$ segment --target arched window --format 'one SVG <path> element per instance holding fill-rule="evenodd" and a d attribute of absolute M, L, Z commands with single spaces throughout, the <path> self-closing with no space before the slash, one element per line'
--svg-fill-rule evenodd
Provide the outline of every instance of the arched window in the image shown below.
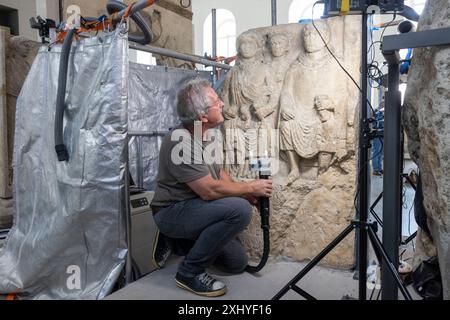
<path fill-rule="evenodd" d="M 229 10 L 223 9 L 216 9 L 216 21 L 217 43 L 217 56 L 221 56 L 228 57 L 236 55 L 235 41 L 236 43 L 236 21 L 234 15 Z M 209 14 L 204 23 L 203 28 L 203 52 L 212 55 L 212 14 Z"/>
<path fill-rule="evenodd" d="M 317 0 L 293 0 L 289 8 L 289 14 L 288 19 L 289 23 L 298 23 L 302 19 L 312 19 L 312 8 L 314 4 Z M 317 4 L 314 8 L 314 19 L 319 19 L 323 15 L 324 9 L 324 4 Z"/>

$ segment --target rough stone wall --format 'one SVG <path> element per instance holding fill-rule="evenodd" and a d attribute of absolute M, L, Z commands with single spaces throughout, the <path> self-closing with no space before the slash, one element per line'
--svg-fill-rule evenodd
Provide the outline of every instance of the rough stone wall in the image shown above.
<path fill-rule="evenodd" d="M 225 104 L 224 114 L 225 150 L 226 168 L 235 179 L 244 180 L 256 176 L 248 168 L 252 157 L 267 155 L 275 159 L 272 163 L 274 186 L 274 195 L 271 200 L 270 232 L 272 257 L 284 257 L 295 260 L 302 260 L 314 257 L 346 227 L 354 217 L 354 200 L 356 189 L 357 111 L 359 104 L 359 94 L 357 89 L 330 55 L 312 25 L 291 24 L 250 30 L 240 35 L 237 40 L 238 59 L 235 67 L 227 74 L 221 94 Z M 315 23 L 331 50 L 355 79 L 359 80 L 361 34 L 359 17 L 338 17 Z M 354 265 L 354 232 L 323 260 L 324 264 L 340 267 L 348 267 Z M 262 251 L 262 237 L 259 214 L 255 211 L 254 218 L 241 239 L 255 259 Z"/>
<path fill-rule="evenodd" d="M 192 14 L 192 7 L 184 8 L 180 6 L 180 1 L 176 0 L 162 0 L 158 4 L 146 9 L 141 12 L 147 22 L 152 26 L 152 30 L 155 36 L 151 45 L 169 49 L 184 53 L 193 53 L 193 37 Z M 88 16 L 97 17 L 106 13 L 106 8 L 107 0 L 92 1 L 86 0 L 64 0 L 64 12 L 66 12 L 67 7 L 72 4 L 80 6 L 82 16 Z M 193 69 L 192 65 L 183 61 L 178 60 L 157 55 L 155 55 L 158 65 L 163 65 L 173 67 L 177 67 Z M 130 33 L 138 33 L 140 32 L 132 21 L 130 28 Z M 126 0 L 126 5 L 135 1 L 133 0 Z"/>
<path fill-rule="evenodd" d="M 424 197 L 424 206 L 429 218 L 428 222 L 437 251 L 443 283 L 445 300 L 450 298 L 450 166 L 450 46 L 421 48 L 414 50 L 413 64 L 409 73 L 404 105 L 404 124 L 408 138 L 408 146 L 411 157 L 417 164 L 421 173 Z M 418 31 L 447 27 L 450 27 L 450 0 L 434 0 L 427 3 L 418 25 Z"/>
<path fill-rule="evenodd" d="M 0 61 L 3 60 L 3 65 L 0 69 L 0 75 L 2 87 L 2 91 L 0 104 L 2 115 L 0 122 L 1 127 L 0 138 L 0 163 L 2 163 L 0 170 L 0 227 L 9 227 L 12 222 L 12 214 L 13 208 L 12 193 L 11 189 L 13 176 L 12 162 L 14 137 L 16 101 L 28 72 L 40 46 L 40 43 L 21 37 L 10 37 L 8 31 L 1 30 L 0 48 L 2 46 Z"/>

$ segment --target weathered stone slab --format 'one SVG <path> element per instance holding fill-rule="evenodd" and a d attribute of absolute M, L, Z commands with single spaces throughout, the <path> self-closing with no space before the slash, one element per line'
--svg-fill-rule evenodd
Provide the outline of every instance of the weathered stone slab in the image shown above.
<path fill-rule="evenodd" d="M 450 158 L 450 65 L 450 46 L 414 49 L 413 63 L 408 76 L 408 84 L 405 96 L 404 111 L 404 123 L 408 138 L 408 146 L 411 157 L 417 164 L 421 173 L 424 197 L 424 206 L 429 218 L 428 223 L 438 255 L 444 290 L 444 299 L 450 299 Z M 447 27 L 450 27 L 450 2 L 445 0 L 428 1 L 418 25 L 418 31 Z"/>
<path fill-rule="evenodd" d="M 12 220 L 13 209 L 12 202 L 12 188 L 13 174 L 12 163 L 14 139 L 15 119 L 15 114 L 17 98 L 34 59 L 41 44 L 21 37 L 10 37 L 7 31 L 1 30 L 1 35 L 0 54 L 3 58 L 3 63 L 4 67 L 0 67 L 0 80 L 1 84 L 0 107 L 0 185 L 0 225 L 4 227 L 10 227 Z"/>
<path fill-rule="evenodd" d="M 290 24 L 250 30 L 240 35 L 237 40 L 238 59 L 235 66 L 228 74 L 223 86 L 221 94 L 225 104 L 225 151 L 226 167 L 235 179 L 248 179 L 256 175 L 248 169 L 252 158 L 266 155 L 279 160 L 272 163 L 275 192 L 271 202 L 271 254 L 297 260 L 309 259 L 316 255 L 348 225 L 355 214 L 354 204 L 357 176 L 356 162 L 357 136 L 356 120 L 359 103 L 359 91 L 331 56 L 313 25 Z M 315 22 L 326 44 L 354 78 L 359 82 L 361 32 L 359 17 L 339 17 Z M 348 267 L 354 263 L 354 233 L 327 256 L 323 263 L 333 266 Z M 262 252 L 262 237 L 260 228 L 259 215 L 255 212 L 254 219 L 242 239 L 254 258 Z"/>

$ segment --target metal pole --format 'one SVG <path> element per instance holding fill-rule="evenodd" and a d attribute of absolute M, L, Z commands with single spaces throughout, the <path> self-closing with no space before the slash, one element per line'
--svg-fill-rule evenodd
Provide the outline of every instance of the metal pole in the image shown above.
<path fill-rule="evenodd" d="M 367 32 L 367 15 L 365 10 L 362 15 L 362 39 L 361 62 L 361 67 L 363 71 L 361 75 L 361 113 L 360 124 L 359 147 L 359 188 L 360 188 L 358 205 L 359 219 L 360 223 L 357 235 L 359 237 L 358 246 L 358 253 L 359 295 L 359 300 L 366 300 L 367 262 L 367 246 L 368 242 L 367 233 L 367 228 L 366 224 L 369 210 L 369 170 L 370 166 L 369 164 L 368 149 L 366 145 L 367 135 L 369 128 L 369 124 L 367 120 L 368 116 L 367 91 Z"/>
<path fill-rule="evenodd" d="M 277 24 L 277 4 L 276 0 L 271 0 L 271 12 L 272 22 L 272 26 L 278 25 Z"/>
<path fill-rule="evenodd" d="M 143 163 L 142 154 L 143 150 L 142 145 L 142 136 L 137 136 L 137 146 L 136 150 L 137 160 L 136 158 L 137 164 L 136 168 L 137 174 L 137 180 L 138 186 L 139 188 L 143 188 Z"/>
<path fill-rule="evenodd" d="M 217 57 L 217 33 L 216 26 L 217 28 L 216 19 L 216 9 L 212 9 L 211 13 L 212 15 L 212 57 L 215 58 Z M 213 67 L 213 85 L 216 83 L 217 79 L 217 71 L 215 67 Z"/>
<path fill-rule="evenodd" d="M 375 231 L 370 226 L 368 230 L 369 232 L 369 236 L 374 246 L 379 252 L 383 256 L 383 261 L 390 270 L 384 269 L 384 273 L 388 273 L 385 271 L 390 271 L 390 273 L 399 287 L 403 295 L 406 300 L 413 300 L 405 285 L 403 283 L 398 273 L 398 265 L 396 268 L 390 260 L 383 246 L 377 236 Z M 382 287 L 385 285 L 382 281 Z"/>
<path fill-rule="evenodd" d="M 399 63 L 389 63 L 388 76 L 388 87 L 385 110 L 385 127 L 384 131 L 386 139 L 384 139 L 384 171 L 383 188 L 384 192 L 383 199 L 383 234 L 382 241 L 389 258 L 396 270 L 398 270 L 399 258 L 398 250 L 399 246 L 399 225 L 401 193 L 400 149 L 401 129 L 400 109 L 401 97 L 398 89 L 399 83 Z M 384 261 L 382 267 L 382 300 L 398 300 L 398 286 L 393 275 L 387 271 L 389 267 Z"/>
<path fill-rule="evenodd" d="M 161 136 L 165 136 L 170 131 L 131 131 L 127 134 L 131 137 L 135 137 L 144 136 L 148 137 Z"/>
<path fill-rule="evenodd" d="M 195 56 L 188 54 L 180 53 L 176 51 L 171 50 L 147 45 L 145 46 L 135 43 L 130 42 L 128 47 L 135 50 L 139 50 L 152 53 L 174 58 L 180 60 L 192 62 L 205 65 L 206 66 L 213 66 L 218 68 L 230 70 L 232 66 L 225 64 L 219 63 Z"/>
<path fill-rule="evenodd" d="M 59 22 L 60 22 L 64 21 L 64 7 L 63 0 L 58 0 L 58 6 Z"/>
<path fill-rule="evenodd" d="M 125 286 L 132 282 L 132 241 L 131 232 L 132 234 L 131 225 L 131 210 L 130 206 L 129 173 L 129 136 L 127 135 L 125 142 L 126 144 L 124 149 L 125 151 L 125 157 L 124 180 L 125 185 L 124 190 L 125 194 L 124 195 L 125 218 L 126 240 L 128 252 L 125 263 Z"/>

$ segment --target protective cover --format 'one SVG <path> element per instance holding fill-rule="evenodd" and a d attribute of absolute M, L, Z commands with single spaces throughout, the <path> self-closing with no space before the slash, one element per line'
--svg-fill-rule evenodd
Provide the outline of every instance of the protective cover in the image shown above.
<path fill-rule="evenodd" d="M 130 169 L 135 184 L 148 190 L 154 190 L 158 166 L 159 149 L 163 134 L 179 124 L 179 120 L 176 111 L 177 94 L 186 82 L 195 77 L 200 77 L 210 80 L 210 72 L 170 68 L 161 66 L 152 66 L 130 63 L 129 92 L 129 132 L 144 132 L 148 134 L 153 133 L 153 136 L 130 137 L 129 151 Z"/>
<path fill-rule="evenodd" d="M 117 31 L 101 38 L 95 37 L 74 43 L 69 63 L 64 138 L 70 157 L 69 162 L 58 162 L 54 147 L 54 137 L 53 133 L 58 75 L 61 46 L 42 47 L 34 62 L 20 94 L 17 105 L 14 154 L 14 173 L 15 221 L 4 248 L 0 253 L 0 293 L 20 293 L 22 298 L 45 299 L 101 299 L 111 291 L 123 267 L 127 253 L 124 206 L 125 192 L 124 177 L 126 166 L 127 105 L 128 93 L 128 43 L 126 31 Z"/>

